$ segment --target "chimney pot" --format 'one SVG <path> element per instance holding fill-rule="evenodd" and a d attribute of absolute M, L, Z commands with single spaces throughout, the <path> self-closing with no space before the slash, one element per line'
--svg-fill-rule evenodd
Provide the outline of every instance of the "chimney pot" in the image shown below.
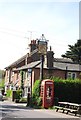
<path fill-rule="evenodd" d="M 34 45 L 34 41 L 33 39 L 33 43 Z"/>

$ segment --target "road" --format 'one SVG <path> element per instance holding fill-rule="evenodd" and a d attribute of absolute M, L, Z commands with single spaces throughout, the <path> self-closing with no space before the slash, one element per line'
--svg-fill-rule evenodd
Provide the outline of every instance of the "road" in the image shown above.
<path fill-rule="evenodd" d="M 75 119 L 79 118 L 79 116 L 75 116 L 72 114 L 68 115 L 64 113 L 58 112 L 54 111 L 56 110 L 42 109 L 35 109 L 23 106 L 22 107 L 22 103 L 21 105 L 13 102 L 7 101 L 3 101 L 5 102 L 0 102 L 0 116 L 2 116 L 2 118 L 77 118 Z"/>

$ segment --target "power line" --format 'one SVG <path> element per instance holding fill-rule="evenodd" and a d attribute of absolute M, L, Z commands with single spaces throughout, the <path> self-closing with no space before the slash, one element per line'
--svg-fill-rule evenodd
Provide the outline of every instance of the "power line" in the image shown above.
<path fill-rule="evenodd" d="M 18 37 L 24 38 L 30 40 L 32 39 L 32 33 L 36 31 L 26 31 L 30 33 L 29 37 L 26 37 L 26 34 L 28 33 L 24 32 L 11 29 L 8 28 L 7 31 L 3 31 L 7 28 L 0 28 L 1 29 L 0 32 L 6 34 L 12 35 Z M 25 34 L 23 36 L 16 34 L 17 33 L 15 32 Z M 14 33 L 10 32 L 12 31 L 16 33 Z"/>
<path fill-rule="evenodd" d="M 17 37 L 26 38 L 26 37 L 13 33 L 12 33 L 5 31 L 0 31 L 2 33 L 12 35 Z"/>
<path fill-rule="evenodd" d="M 25 36 L 26 34 L 26 32 L 19 31 L 11 29 L 6 29 L 9 30 L 9 31 L 6 31 L 0 30 L 0 32 L 6 34 L 11 35 L 22 38 L 27 39 L 28 39 L 29 43 L 30 41 L 31 39 L 32 41 L 32 33 L 36 31 L 26 31 L 30 33 L 30 36 L 28 37 Z M 66 45 L 61 43 L 55 43 L 52 45 L 57 46 L 62 46 L 66 47 Z M 20 33 L 24 33 L 25 35 L 22 36 L 12 32 L 11 31 L 19 32 Z M 0 28 L 0 29 L 4 29 L 6 28 Z M 67 46 L 68 46 L 68 45 L 67 44 Z"/>
<path fill-rule="evenodd" d="M 0 27 L 1 30 L 4 30 L 17 32 L 21 33 L 25 33 L 25 32 L 17 30 L 16 30 L 9 28 L 2 28 Z"/>

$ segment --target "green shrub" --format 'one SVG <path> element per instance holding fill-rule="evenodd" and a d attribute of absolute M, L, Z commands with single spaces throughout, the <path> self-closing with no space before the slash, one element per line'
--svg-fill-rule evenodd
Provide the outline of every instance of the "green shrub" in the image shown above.
<path fill-rule="evenodd" d="M 7 98 L 8 97 L 12 97 L 12 90 L 7 90 L 6 93 Z"/>
<path fill-rule="evenodd" d="M 1 79 L 0 82 L 0 88 L 3 89 L 5 88 L 5 84 L 3 83 L 5 83 L 5 79 Z"/>
<path fill-rule="evenodd" d="M 16 90 L 15 97 L 15 99 L 20 99 L 22 96 L 22 90 Z"/>
<path fill-rule="evenodd" d="M 27 103 L 27 98 L 20 98 L 19 102 L 22 103 Z"/>
<path fill-rule="evenodd" d="M 37 102 L 37 106 L 41 106 L 42 102 L 42 98 L 40 97 L 38 97 Z"/>
<path fill-rule="evenodd" d="M 40 93 L 40 89 L 41 81 L 40 80 L 36 80 L 33 87 L 32 96 L 32 105 L 35 106 L 41 106 L 41 100 Z"/>

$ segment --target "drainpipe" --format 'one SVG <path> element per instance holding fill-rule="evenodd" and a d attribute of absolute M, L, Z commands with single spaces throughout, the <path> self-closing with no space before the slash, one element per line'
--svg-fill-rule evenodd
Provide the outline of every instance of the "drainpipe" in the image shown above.
<path fill-rule="evenodd" d="M 40 59 L 41 61 L 40 74 L 40 79 L 42 82 L 43 78 L 43 69 L 44 59 L 44 55 L 41 55 Z"/>
<path fill-rule="evenodd" d="M 66 66 L 65 75 L 65 79 L 67 79 L 67 74 L 68 66 Z"/>

